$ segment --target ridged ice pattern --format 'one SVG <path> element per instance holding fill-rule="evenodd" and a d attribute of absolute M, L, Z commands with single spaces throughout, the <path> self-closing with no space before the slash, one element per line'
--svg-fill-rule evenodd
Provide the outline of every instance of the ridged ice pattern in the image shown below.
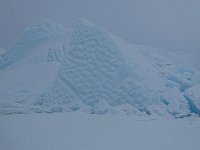
<path fill-rule="evenodd" d="M 133 74 L 126 63 L 125 59 L 122 53 L 112 40 L 109 35 L 104 29 L 97 27 L 90 23 L 84 20 L 80 20 L 75 27 L 73 32 L 71 41 L 69 44 L 69 50 L 64 59 L 59 72 L 59 80 L 63 83 L 65 87 L 61 84 L 53 84 L 49 93 L 52 96 L 47 96 L 50 98 L 45 98 L 46 103 L 50 101 L 53 103 L 57 101 L 58 99 L 66 101 L 77 101 L 77 98 L 82 102 L 88 105 L 93 105 L 104 98 L 107 101 L 112 105 L 118 105 L 124 103 L 135 103 L 132 101 L 138 102 L 139 105 L 143 103 L 145 99 L 141 89 L 139 89 L 135 82 L 138 79 Z M 72 97 L 68 98 L 65 96 L 71 93 L 67 90 L 70 89 L 78 97 Z M 126 80 L 131 78 L 128 83 Z M 55 90 L 59 88 L 59 91 Z"/>

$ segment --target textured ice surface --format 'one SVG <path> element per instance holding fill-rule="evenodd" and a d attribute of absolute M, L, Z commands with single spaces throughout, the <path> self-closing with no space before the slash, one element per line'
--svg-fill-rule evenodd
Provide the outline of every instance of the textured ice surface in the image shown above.
<path fill-rule="evenodd" d="M 50 107 L 59 106 L 56 110 L 62 111 L 66 108 L 80 108 L 84 104 L 91 106 L 95 106 L 102 100 L 106 101 L 109 105 L 114 106 L 125 104 L 129 104 L 131 105 L 140 111 L 149 114 L 170 114 L 177 117 L 183 116 L 187 116 L 190 112 L 188 108 L 188 103 L 183 95 L 182 91 L 191 86 L 190 79 L 193 72 L 189 69 L 180 65 L 171 65 L 174 63 L 172 60 L 176 61 L 176 55 L 169 53 L 167 58 L 163 56 L 163 51 L 153 49 L 152 52 L 150 47 L 128 45 L 120 39 L 110 34 L 104 29 L 84 20 L 80 20 L 74 28 L 71 39 L 69 43 L 68 50 L 63 61 L 57 78 L 44 96 L 41 104 Z M 186 71 L 188 75 L 183 76 Z"/>
<path fill-rule="evenodd" d="M 26 30 L 21 39 L 4 54 L 0 62 L 0 66 L 5 69 L 0 69 L 0 110 L 1 114 L 25 113 L 36 112 L 66 112 L 80 110 L 96 114 L 122 112 L 126 114 L 151 115 L 171 115 L 177 118 L 180 117 L 189 116 L 194 113 L 198 113 L 199 108 L 196 97 L 193 99 L 191 95 L 196 94 L 198 90 L 195 90 L 194 94 L 190 91 L 199 83 L 199 72 L 198 68 L 194 68 L 188 57 L 183 57 L 176 53 L 154 48 L 147 46 L 128 44 L 121 39 L 108 32 L 104 29 L 93 24 L 85 20 L 80 20 L 73 29 L 73 32 L 68 32 L 61 26 L 48 20 L 41 24 L 35 25 Z"/>
<path fill-rule="evenodd" d="M 131 104 L 139 107 L 144 105 L 151 97 L 146 97 L 145 88 L 143 84 L 141 79 L 130 69 L 125 59 L 124 55 L 112 39 L 109 34 L 105 30 L 90 23 L 84 20 L 80 20 L 74 29 L 71 40 L 69 44 L 69 48 L 64 60 L 63 60 L 57 81 L 55 81 L 47 94 L 44 98 L 43 103 L 56 103 L 57 101 L 65 103 L 71 102 L 75 102 L 79 101 L 92 106 L 99 102 L 99 101 L 103 99 L 107 101 L 111 106 L 127 103 L 131 103 Z"/>

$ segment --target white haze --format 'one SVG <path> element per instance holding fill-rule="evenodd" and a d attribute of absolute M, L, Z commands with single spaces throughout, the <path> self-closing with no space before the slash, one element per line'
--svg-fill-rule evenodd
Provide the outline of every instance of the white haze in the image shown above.
<path fill-rule="evenodd" d="M 156 47 L 172 50 L 190 52 L 192 51 L 195 55 L 199 51 L 200 47 L 199 38 L 200 40 L 200 1 L 198 0 L 144 0 L 90 0 L 55 0 L 57 1 L 49 0 L 1 0 L 0 3 L 0 47 L 7 48 L 16 41 L 26 27 L 32 24 L 47 18 L 54 20 L 67 27 L 72 27 L 78 18 L 85 18 L 103 26 L 113 33 L 121 37 L 126 41 L 130 43 L 150 45 Z"/>

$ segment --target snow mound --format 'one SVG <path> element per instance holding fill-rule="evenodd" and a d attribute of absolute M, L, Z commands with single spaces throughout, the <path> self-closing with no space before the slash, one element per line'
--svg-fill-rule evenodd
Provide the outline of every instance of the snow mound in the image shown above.
<path fill-rule="evenodd" d="M 25 58 L 26 58 L 26 63 L 30 62 L 31 61 L 35 62 L 36 61 L 44 61 L 40 59 L 56 60 L 60 60 L 61 56 L 59 55 L 64 55 L 63 53 L 64 42 L 66 42 L 69 37 L 69 33 L 65 28 L 58 24 L 48 20 L 46 20 L 38 24 L 34 25 L 33 25 L 27 28 L 20 38 L 4 55 L 4 62 L 0 62 L 0 69 L 4 68 L 11 65 L 16 62 Z M 21 62 L 18 66 L 24 65 L 25 64 L 24 60 L 22 64 Z M 48 58 L 54 56 L 52 55 L 57 55 L 53 57 L 55 58 Z M 45 54 L 45 58 L 43 58 L 44 56 Z"/>

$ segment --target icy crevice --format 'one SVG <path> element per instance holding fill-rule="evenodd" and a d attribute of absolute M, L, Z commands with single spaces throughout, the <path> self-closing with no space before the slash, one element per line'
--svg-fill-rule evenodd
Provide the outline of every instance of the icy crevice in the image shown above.
<path fill-rule="evenodd" d="M 191 85 L 185 81 L 181 80 L 181 79 L 174 75 L 171 75 L 167 77 L 167 79 L 180 85 L 180 91 L 183 92 L 187 89 L 191 87 Z"/>
<path fill-rule="evenodd" d="M 195 105 L 193 101 L 186 96 L 184 96 L 187 101 L 188 101 L 189 109 L 191 112 L 191 113 L 198 114 L 200 117 L 200 109 L 198 109 L 196 105 Z"/>

